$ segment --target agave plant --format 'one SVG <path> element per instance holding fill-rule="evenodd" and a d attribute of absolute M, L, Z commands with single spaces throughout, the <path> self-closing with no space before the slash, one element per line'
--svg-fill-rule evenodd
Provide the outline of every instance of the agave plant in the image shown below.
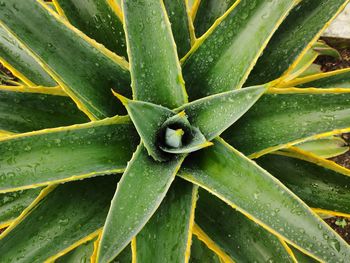
<path fill-rule="evenodd" d="M 350 217 L 350 171 L 326 159 L 349 150 L 337 135 L 350 131 L 350 69 L 345 69 L 324 73 L 313 63 L 319 55 L 340 56 L 337 52 L 319 39 L 324 29 L 347 4 L 348 0 L 196 0 L 191 7 L 186 0 L 88 0 L 55 0 L 49 3 L 38 0 L 0 0 L 0 62 L 17 77 L 0 85 L 0 224 L 5 230 L 0 236 L 0 262 L 9 262 L 226 262 L 349 262 L 350 246 L 322 220 L 321 216 L 336 215 Z"/>

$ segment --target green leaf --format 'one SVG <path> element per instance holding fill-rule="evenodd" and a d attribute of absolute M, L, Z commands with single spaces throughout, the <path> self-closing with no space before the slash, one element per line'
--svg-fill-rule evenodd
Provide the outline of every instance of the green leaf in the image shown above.
<path fill-rule="evenodd" d="M 172 34 L 170 25 L 163 2 L 159 1 L 139 0 L 140 1 L 126 0 L 123 3 L 124 20 L 130 64 L 130 68 L 132 81 L 133 95 L 135 99 L 162 105 L 169 108 L 174 108 L 180 106 L 187 101 L 187 97 L 182 77 L 180 65 L 178 59 L 174 40 Z M 154 39 L 157 39 L 157 44 L 154 43 Z"/>
<path fill-rule="evenodd" d="M 245 89 L 232 91 L 218 94 L 194 101 L 174 110 L 179 113 L 178 117 L 173 117 L 177 120 L 172 120 L 171 123 L 167 123 L 167 119 L 174 115 L 172 111 L 164 107 L 144 102 L 128 100 L 117 94 L 117 96 L 124 104 L 150 155 L 157 160 L 164 160 L 168 157 L 162 153 L 159 149 L 171 153 L 188 153 L 210 145 L 205 139 L 210 140 L 221 134 L 224 130 L 230 126 L 246 112 L 258 99 L 266 90 L 266 86 L 259 86 Z M 186 144 L 181 147 L 168 148 L 164 142 L 166 127 L 172 127 L 176 130 L 182 128 L 185 135 L 192 134 L 191 140 Z M 188 115 L 189 123 L 187 120 L 181 111 Z M 200 128 L 194 130 L 191 126 Z M 203 128 L 203 136 L 201 134 Z M 157 133 L 154 131 L 161 131 Z"/>
<path fill-rule="evenodd" d="M 292 258 L 287 252 L 279 239 L 240 213 L 234 210 L 229 206 L 204 190 L 200 190 L 196 211 L 196 222 L 205 233 L 228 255 L 236 262 L 293 262 Z"/>
<path fill-rule="evenodd" d="M 129 100 L 117 94 L 116 95 L 123 103 L 138 132 L 149 155 L 151 155 L 156 161 L 165 161 L 173 156 L 166 153 L 188 153 L 211 145 L 202 134 L 199 129 L 192 127 L 188 121 L 184 112 L 178 114 L 162 106 L 146 102 L 131 100 Z M 171 137 L 167 132 L 173 132 L 174 138 L 169 138 Z"/>
<path fill-rule="evenodd" d="M 155 161 L 150 157 L 142 144 L 140 144 L 133 156 L 126 169 L 116 191 L 115 195 L 112 200 L 110 210 L 107 217 L 97 255 L 97 262 L 108 262 L 115 258 L 130 241 L 133 237 L 137 235 L 154 213 L 165 196 L 185 156 L 176 156 L 171 160 L 167 162 L 159 162 Z"/>
<path fill-rule="evenodd" d="M 191 158 L 187 158 L 179 174 L 185 179 L 196 184 L 212 193 L 269 231 L 301 249 L 313 257 L 326 262 L 333 261 L 340 261 L 350 257 L 350 246 L 340 237 L 307 206 L 295 195 L 266 171 L 262 169 L 253 162 L 221 140 L 215 140 L 215 145 L 192 154 Z M 274 212 L 274 216 L 270 215 Z"/>
<path fill-rule="evenodd" d="M 159 148 L 159 134 L 158 132 L 166 120 L 175 114 L 174 112 L 162 106 L 140 101 L 129 100 L 117 94 L 115 94 L 118 98 L 123 103 L 127 110 L 128 114 L 133 122 L 138 133 L 142 139 L 144 145 L 147 150 L 148 154 L 152 156 L 155 160 L 162 161 L 167 159 L 165 155 Z"/>
<path fill-rule="evenodd" d="M 318 55 L 318 53 L 311 48 L 306 52 L 298 63 L 298 64 L 295 65 L 292 70 L 288 72 L 288 76 L 284 77 L 284 80 L 287 81 L 291 80 L 297 77 L 310 67 L 317 57 Z"/>
<path fill-rule="evenodd" d="M 328 45 L 323 41 L 319 40 L 312 45 L 312 48 L 308 49 L 306 53 L 302 56 L 298 63 L 289 71 L 288 72 L 287 76 L 283 77 L 283 81 L 286 82 L 298 77 L 304 73 L 304 71 L 308 70 L 317 57 L 320 56 L 326 55 L 327 56 L 332 56 L 338 59 L 342 59 L 338 51 Z"/>
<path fill-rule="evenodd" d="M 220 258 L 201 241 L 195 236 L 192 236 L 191 256 L 190 257 L 189 263 L 221 263 Z"/>
<path fill-rule="evenodd" d="M 19 216 L 26 207 L 30 205 L 39 194 L 42 189 L 37 187 L 36 189 L 32 189 L 2 194 L 0 194 L 0 229 L 6 226 Z"/>
<path fill-rule="evenodd" d="M 242 0 L 237 2 L 237 6 L 233 5 L 224 15 L 217 20 L 216 26 L 211 28 L 202 38 L 197 41 L 191 50 L 187 55 L 183 64 L 184 80 L 185 78 L 187 91 L 191 100 L 222 92 L 240 88 L 241 87 L 274 31 L 275 31 L 284 18 L 297 1 L 289 0 L 272 1 L 258 0 L 254 1 L 248 0 Z"/>
<path fill-rule="evenodd" d="M 3 67 L 0 70 L 0 84 L 3 85 L 9 85 L 20 86 L 23 82 L 23 81 L 19 79 L 17 81 L 16 78 L 11 72 L 11 75 L 8 75 L 7 71 L 6 73 L 7 68 Z M 11 76 L 12 75 L 14 76 Z"/>
<path fill-rule="evenodd" d="M 295 146 L 303 150 L 314 154 L 322 158 L 331 158 L 345 153 L 350 150 L 348 145 L 346 147 L 346 142 L 341 138 L 340 137 L 332 136 L 333 137 L 324 138 L 316 140 L 309 141 L 303 142 L 305 143 L 298 144 Z"/>
<path fill-rule="evenodd" d="M 9 32 L 0 24 L 0 60 L 3 65 L 10 69 L 12 73 L 23 81 L 28 85 L 56 86 L 56 83 L 33 57 L 33 55 L 28 48 L 20 44 L 14 36 Z"/>
<path fill-rule="evenodd" d="M 45 2 L 46 5 L 54 11 L 57 12 L 57 10 L 54 3 L 52 2 Z M 52 0 L 54 1 L 56 0 Z"/>
<path fill-rule="evenodd" d="M 257 101 L 266 90 L 266 86 L 259 86 L 240 90 L 236 90 L 209 96 L 184 105 L 175 110 L 178 112 L 181 111 L 185 111 L 191 124 L 194 126 L 199 128 L 207 140 L 211 140 L 219 135 L 241 117 Z"/>
<path fill-rule="evenodd" d="M 311 75 L 304 78 L 301 78 L 297 80 L 300 84 L 297 83 L 298 87 L 307 88 L 307 87 L 324 88 L 350 88 L 350 70 L 348 69 L 341 69 L 339 70 L 323 73 Z"/>
<path fill-rule="evenodd" d="M 197 37 L 199 37 L 203 35 L 214 23 L 217 19 L 227 11 L 236 1 L 237 0 L 200 0 L 200 2 L 194 21 L 195 32 Z"/>
<path fill-rule="evenodd" d="M 61 257 L 60 257 L 54 262 L 59 263 L 73 263 L 82 262 L 87 263 L 92 261 L 90 259 L 93 253 L 94 249 L 94 245 L 95 239 L 92 239 L 82 244 L 66 254 Z"/>
<path fill-rule="evenodd" d="M 230 256 L 229 256 L 212 240 L 211 239 L 197 224 L 194 224 L 193 230 L 193 234 L 200 240 L 211 250 L 219 257 L 220 261 L 221 262 L 230 263 L 234 263 L 234 262 Z"/>
<path fill-rule="evenodd" d="M 287 70 L 291 70 L 297 65 L 309 48 L 311 48 L 313 43 L 316 42 L 327 25 L 327 22 L 335 18 L 348 2 L 347 0 L 303 0 L 295 7 L 276 32 L 273 37 L 269 42 L 267 47 L 255 66 L 245 85 L 249 86 L 266 83 L 279 78 Z"/>
<path fill-rule="evenodd" d="M 72 0 L 55 0 L 55 4 L 58 5 L 62 15 L 63 15 L 68 19 L 70 23 L 82 31 L 90 37 L 103 45 L 110 50 L 121 56 L 127 57 L 125 36 L 122 22 L 118 16 L 122 14 L 118 6 L 113 1 L 103 0 L 90 0 L 86 1 Z"/>
<path fill-rule="evenodd" d="M 308 256 L 296 249 L 291 246 L 292 247 L 290 247 L 298 263 L 317 263 L 320 262 Z"/>
<path fill-rule="evenodd" d="M 0 130 L 2 130 L 19 133 L 47 128 L 51 128 L 59 126 L 65 126 L 79 123 L 88 122 L 89 120 L 76 106 L 70 98 L 65 96 L 57 96 L 49 94 L 41 94 L 40 92 L 55 90 L 54 88 L 42 88 L 40 87 L 34 88 L 0 86 Z"/>
<path fill-rule="evenodd" d="M 191 11 L 192 10 L 193 6 L 195 3 L 196 2 L 200 1 L 198 0 L 188 0 L 188 5 Z"/>
<path fill-rule="evenodd" d="M 47 191 L 47 195 L 39 202 L 31 206 L 24 215 L 17 219 L 16 222 L 1 235 L 0 246 L 1 260 L 4 262 L 42 262 L 51 257 L 56 258 L 60 252 L 83 243 L 95 237 L 103 225 L 117 181 L 118 176 L 112 175 L 84 180 L 61 185 L 51 191 Z"/>
<path fill-rule="evenodd" d="M 194 42 L 193 28 L 190 27 L 190 23 L 191 21 L 188 15 L 186 0 L 164 0 L 164 4 L 171 24 L 172 31 L 177 48 L 177 50 L 179 57 L 183 57 L 191 48 L 191 42 Z"/>
<path fill-rule="evenodd" d="M 350 195 L 349 191 L 350 183 L 350 170 L 347 174 L 341 173 L 340 166 L 333 164 L 334 168 L 339 170 L 329 169 L 332 167 L 323 167 L 322 164 L 326 161 L 321 158 L 314 157 L 313 160 L 302 160 L 286 156 L 271 154 L 260 157 L 257 161 L 257 163 L 273 175 L 310 206 L 315 208 L 343 213 L 350 214 Z"/>
<path fill-rule="evenodd" d="M 245 115 L 232 126 L 223 133 L 223 138 L 234 147 L 246 154 L 256 157 L 260 156 L 265 153 L 271 152 L 289 145 L 299 143 L 307 140 L 318 139 L 323 133 L 327 138 L 332 132 L 341 133 L 341 129 L 350 128 L 350 93 L 346 93 L 341 90 L 333 94 L 310 91 L 303 89 L 281 89 L 273 91 L 276 94 L 264 94 Z"/>
<path fill-rule="evenodd" d="M 121 104 L 112 96 L 111 89 L 115 89 L 120 93 L 127 96 L 131 94 L 130 87 L 130 78 L 127 63 L 119 57 L 87 37 L 50 9 L 42 1 L 27 1 L 7 0 L 0 10 L 0 22 L 6 25 L 24 45 L 31 49 L 35 55 L 35 59 L 44 65 L 46 70 L 57 82 L 74 100 L 83 111 L 92 119 L 99 119 L 116 115 L 116 114 L 125 112 Z"/>
<path fill-rule="evenodd" d="M 132 261 L 132 250 L 130 245 L 123 249 L 123 250 L 115 259 L 110 262 L 114 263 L 131 263 Z"/>
<path fill-rule="evenodd" d="M 316 74 L 322 73 L 321 66 L 317 64 L 311 64 L 311 65 L 297 77 L 301 78 L 299 77 L 304 77 Z"/>
<path fill-rule="evenodd" d="M 43 130 L 42 131 L 20 134 L 0 139 L 0 164 L 1 168 L 0 175 L 0 192 L 5 192 L 35 187 L 43 185 L 69 181 L 114 172 L 122 172 L 136 147 L 139 139 L 132 125 L 129 121 L 127 117 L 115 117 L 113 118 L 74 126 Z"/>
<path fill-rule="evenodd" d="M 319 40 L 313 44 L 312 49 L 312 50 L 316 52 L 321 56 L 330 56 L 334 58 L 339 60 L 342 59 L 341 55 L 338 51 L 338 50 L 330 46 L 325 42 L 323 40 Z"/>
<path fill-rule="evenodd" d="M 173 262 L 187 262 L 189 255 L 191 243 L 192 233 L 191 229 L 193 224 L 194 216 L 194 210 L 197 197 L 197 191 L 198 187 L 179 178 L 178 177 L 172 185 L 162 203 L 155 213 L 142 230 L 136 237 L 136 258 L 138 262 L 150 262 L 154 263 Z"/>

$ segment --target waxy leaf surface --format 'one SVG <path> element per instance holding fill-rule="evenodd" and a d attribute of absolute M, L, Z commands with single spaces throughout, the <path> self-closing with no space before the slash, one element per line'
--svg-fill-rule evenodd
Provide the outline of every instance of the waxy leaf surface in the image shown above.
<path fill-rule="evenodd" d="M 300 78 L 298 81 L 304 83 L 297 86 L 305 88 L 309 87 L 322 88 L 350 88 L 350 71 L 346 69 L 344 70 L 338 70 L 330 72 L 318 74 L 316 75 L 311 75 L 304 78 Z M 311 81 L 306 81 L 309 79 L 314 79 Z"/>
<path fill-rule="evenodd" d="M 329 132 L 350 127 L 350 93 L 320 94 L 305 93 L 297 91 L 299 93 L 279 94 L 265 94 L 259 100 L 249 111 L 223 134 L 223 138 L 233 146 L 247 155 L 256 153 L 253 157 L 261 155 L 264 152 L 269 152 L 280 148 L 289 143 L 301 142 L 307 138 L 311 138 L 315 135 Z"/>
<path fill-rule="evenodd" d="M 180 106 L 187 101 L 187 97 L 179 63 L 175 44 L 170 25 L 164 5 L 162 1 L 154 1 L 142 0 L 138 1 L 126 0 L 123 3 L 124 21 L 126 33 L 132 82 L 133 96 L 135 99 L 161 105 L 171 109 Z M 154 39 L 157 39 L 157 44 L 154 43 Z"/>
<path fill-rule="evenodd" d="M 34 188 L 36 189 L 31 189 L 13 192 L 8 193 L 0 194 L 0 228 L 6 226 L 16 218 L 20 215 L 25 208 L 30 205 L 39 194 L 42 188 Z"/>
<path fill-rule="evenodd" d="M 188 16 L 187 3 L 186 5 L 187 0 L 164 0 L 164 4 L 168 15 L 171 26 L 172 31 L 177 48 L 179 58 L 183 57 L 191 48 L 191 43 L 194 37 L 193 29 L 190 24 L 190 19 Z"/>
<path fill-rule="evenodd" d="M 298 148 L 316 155 L 323 158 L 331 158 L 345 153 L 350 150 L 349 149 L 349 145 L 348 147 L 346 141 L 339 137 L 334 136 L 332 137 L 324 138 L 316 140 L 309 141 L 299 144 L 296 145 Z"/>
<path fill-rule="evenodd" d="M 120 93 L 128 96 L 131 94 L 130 85 L 130 76 L 127 63 L 119 57 L 95 42 L 67 23 L 68 22 L 48 8 L 43 2 L 31 0 L 27 1 L 8 0 L 0 10 L 0 22 L 6 25 L 17 37 L 21 41 L 32 50 L 37 60 L 41 62 L 59 84 L 75 101 L 82 110 L 92 119 L 100 119 L 118 114 L 124 113 L 125 111 L 121 104 L 112 96 L 111 89 L 115 89 Z"/>
<path fill-rule="evenodd" d="M 130 158 L 139 140 L 135 130 L 129 121 L 127 117 L 116 117 L 110 119 L 78 125 L 40 131 L 41 132 L 26 133 L 5 138 L 0 141 L 0 164 L 1 168 L 0 177 L 0 192 L 6 192 L 19 189 L 32 188 L 37 186 L 80 179 L 114 172 L 122 172 Z"/>
<path fill-rule="evenodd" d="M 217 254 L 211 250 L 201 241 L 195 236 L 193 234 L 192 238 L 191 253 L 189 262 L 192 263 L 221 263 L 220 259 Z"/>
<path fill-rule="evenodd" d="M 227 11 L 236 1 L 237 0 L 200 0 L 200 2 L 197 10 L 196 13 L 194 21 L 195 32 L 197 37 L 199 37 L 203 35 L 214 23 L 217 19 Z"/>
<path fill-rule="evenodd" d="M 172 185 L 162 203 L 155 213 L 142 230 L 136 237 L 136 259 L 140 262 L 157 262 L 161 263 L 166 262 L 186 262 L 188 259 L 189 251 L 191 244 L 192 230 L 191 230 L 194 218 L 194 207 L 196 203 L 197 195 L 197 186 L 178 178 Z"/>
<path fill-rule="evenodd" d="M 207 140 L 211 140 L 219 135 L 236 121 L 249 110 L 265 91 L 267 89 L 263 86 L 258 86 L 245 89 L 221 93 L 203 98 L 184 105 L 175 111 L 185 111 L 191 124 L 195 127 L 199 128 Z"/>
<path fill-rule="evenodd" d="M 17 39 L 10 32 L 0 25 L 0 60 L 4 65 L 8 66 L 12 73 L 18 77 L 28 85 L 31 85 L 56 86 L 57 84 L 35 59 L 33 58 L 32 54 L 29 50 L 19 43 Z"/>
<path fill-rule="evenodd" d="M 204 190 L 199 191 L 199 198 L 196 209 L 196 222 L 207 235 L 225 252 L 236 262 L 268 262 L 269 260 L 275 262 L 293 262 L 291 258 L 278 238 L 267 231 L 225 203 Z"/>
<path fill-rule="evenodd" d="M 213 94 L 241 88 L 256 61 L 262 52 L 269 39 L 287 14 L 297 1 L 289 0 L 270 1 L 260 0 L 241 0 L 236 7 L 232 6 L 220 19 L 221 22 L 201 39 L 197 41 L 187 56 L 183 64 L 183 72 L 187 90 L 190 100 L 196 99 Z"/>
<path fill-rule="evenodd" d="M 95 239 L 93 239 L 77 247 L 71 251 L 56 260 L 55 262 L 60 263 L 73 263 L 80 262 L 91 263 L 90 259 L 92 254 L 93 254 L 94 249 L 94 245 Z"/>
<path fill-rule="evenodd" d="M 0 130 L 18 133 L 26 132 L 48 128 L 71 125 L 90 121 L 85 114 L 78 109 L 73 101 L 69 97 L 63 96 L 57 96 L 53 95 L 28 92 L 22 92 L 25 88 L 16 89 L 13 91 L 9 88 L 3 88 L 0 85 Z"/>
<path fill-rule="evenodd" d="M 312 46 L 309 44 L 315 42 L 319 37 L 321 33 L 325 28 L 325 24 L 337 15 L 341 9 L 343 9 L 348 1 L 346 0 L 303 0 L 295 7 L 283 22 L 269 42 L 267 47 L 255 66 L 245 86 L 263 84 L 276 79 L 282 75 L 286 70 L 291 69 L 292 64 Z"/>
<path fill-rule="evenodd" d="M 215 140 L 215 145 L 192 154 L 191 158 L 187 159 L 179 173 L 183 178 L 192 182 L 212 193 L 272 233 L 281 237 L 319 260 L 327 261 L 344 261 L 344 259 L 350 257 L 350 246 L 339 236 L 303 202 L 287 188 L 277 180 L 270 174 L 240 153 L 228 145 L 222 140 Z M 275 216 L 270 216 L 273 211 Z"/>
<path fill-rule="evenodd" d="M 259 165 L 268 171 L 283 183 L 311 207 L 332 211 L 350 214 L 350 195 L 349 191 L 350 183 L 350 170 L 347 175 L 346 175 L 328 168 L 307 161 L 285 156 L 271 154 L 260 157 L 257 161 Z M 334 164 L 334 167 L 341 167 Z"/>
<path fill-rule="evenodd" d="M 174 179 L 178 169 L 182 162 L 184 157 L 178 156 L 167 162 L 159 162 L 154 160 L 147 152 L 141 143 L 137 149 L 127 167 L 119 184 L 115 194 L 111 202 L 111 206 L 107 217 L 98 251 L 97 262 L 108 262 L 115 258 L 142 229 L 161 203 Z"/>
<path fill-rule="evenodd" d="M 35 205 L 17 222 L 15 222 L 15 228 L 8 229 L 2 234 L 0 242 L 1 260 L 4 262 L 42 262 L 75 244 L 87 238 L 101 228 L 103 225 L 119 176 L 113 175 L 88 179 L 67 184 L 62 184 L 50 192 L 39 202 Z"/>
<path fill-rule="evenodd" d="M 67 17 L 70 23 L 82 31 L 90 37 L 103 45 L 110 50 L 121 56 L 127 57 L 125 37 L 121 17 L 118 17 L 118 12 L 121 16 L 121 10 L 113 1 L 105 0 L 87 0 L 83 1 L 77 0 L 55 0 L 55 2 L 59 7 L 65 17 Z"/>

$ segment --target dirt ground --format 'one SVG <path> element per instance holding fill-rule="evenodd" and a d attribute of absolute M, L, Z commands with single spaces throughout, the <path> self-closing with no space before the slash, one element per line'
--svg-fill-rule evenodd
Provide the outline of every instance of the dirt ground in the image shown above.
<path fill-rule="evenodd" d="M 7 81 L 10 80 L 14 81 L 15 80 L 19 80 L 15 78 L 9 70 L 4 67 L 3 66 L 0 62 L 0 85 L 7 85 Z"/>
<path fill-rule="evenodd" d="M 335 59 L 331 57 L 325 56 L 319 57 L 316 62 L 318 64 L 322 66 L 321 69 L 325 72 L 350 67 L 350 48 L 349 44 L 343 44 L 346 42 L 341 42 L 335 41 L 331 39 L 323 39 L 326 43 L 338 50 L 341 56 L 341 59 Z M 324 220 L 337 232 L 350 244 L 350 220 L 345 218 L 339 217 L 334 217 Z M 330 159 L 341 165 L 350 169 L 350 150 L 344 154 Z M 350 145 L 350 133 L 342 134 L 342 138 Z"/>
<path fill-rule="evenodd" d="M 343 218 L 339 217 L 333 217 L 335 218 L 331 218 L 324 220 L 335 230 L 350 244 L 350 219 Z M 350 169 L 350 151 L 348 151 L 348 152 L 342 155 L 341 155 L 330 159 L 332 160 L 340 165 Z M 343 134 L 342 136 L 347 142 L 349 146 L 350 144 L 350 133 L 346 133 L 348 134 Z M 338 224 L 335 223 L 338 222 Z"/>

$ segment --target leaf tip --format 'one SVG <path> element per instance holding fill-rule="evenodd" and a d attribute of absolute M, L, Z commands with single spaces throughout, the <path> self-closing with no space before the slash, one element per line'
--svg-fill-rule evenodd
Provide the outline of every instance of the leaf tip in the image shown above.
<path fill-rule="evenodd" d="M 186 114 L 184 110 L 180 112 L 177 114 L 179 117 L 186 117 Z"/>
<path fill-rule="evenodd" d="M 113 95 L 117 97 L 121 102 L 125 107 L 128 103 L 129 99 L 116 92 L 112 89 L 112 91 Z"/>
<path fill-rule="evenodd" d="M 202 147 L 203 148 L 208 147 L 214 145 L 214 143 L 210 141 L 206 141 L 201 145 Z"/>

